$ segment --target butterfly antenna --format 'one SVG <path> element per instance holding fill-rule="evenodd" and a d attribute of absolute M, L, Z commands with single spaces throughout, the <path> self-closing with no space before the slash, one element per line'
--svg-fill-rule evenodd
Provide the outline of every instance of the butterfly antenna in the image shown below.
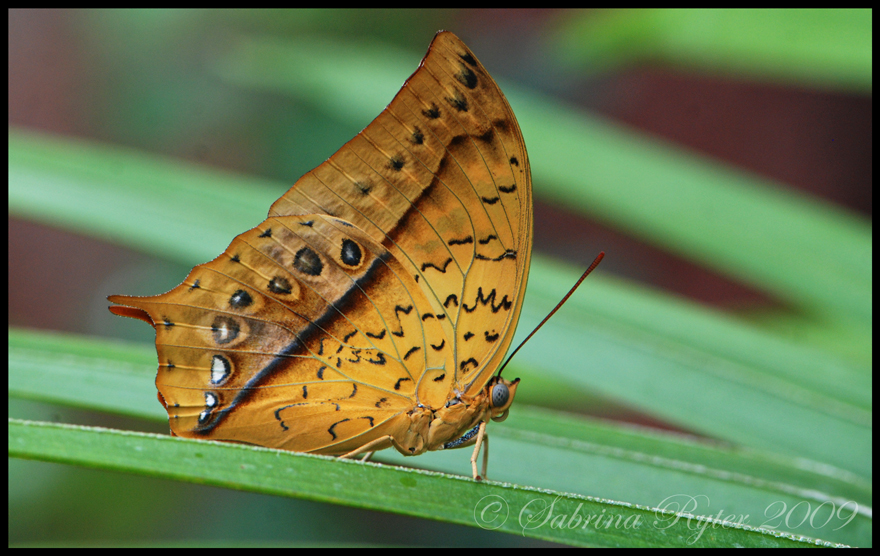
<path fill-rule="evenodd" d="M 508 363 L 519 350 L 555 313 L 569 298 L 576 290 L 590 273 L 597 267 L 604 257 L 605 253 L 601 251 L 580 278 L 569 291 L 540 323 L 517 347 L 506 360 L 499 371 L 499 376 Z"/>

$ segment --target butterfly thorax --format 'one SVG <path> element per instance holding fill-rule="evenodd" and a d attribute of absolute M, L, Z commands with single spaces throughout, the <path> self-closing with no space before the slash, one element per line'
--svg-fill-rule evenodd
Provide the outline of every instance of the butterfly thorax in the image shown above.
<path fill-rule="evenodd" d="M 518 379 L 512 382 L 496 376 L 489 381 L 485 388 L 472 397 L 462 396 L 451 398 L 444 407 L 432 412 L 433 416 L 427 430 L 427 450 L 436 450 L 462 447 L 472 445 L 475 439 L 476 428 L 483 422 L 493 419 L 497 420 L 506 413 L 514 397 Z M 500 384 L 508 394 L 499 405 L 493 404 L 493 390 Z M 495 402 L 499 401 L 496 395 Z"/>

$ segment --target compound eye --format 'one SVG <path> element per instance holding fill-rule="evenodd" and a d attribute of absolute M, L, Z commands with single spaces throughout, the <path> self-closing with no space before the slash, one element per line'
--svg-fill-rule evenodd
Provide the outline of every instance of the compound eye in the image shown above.
<path fill-rule="evenodd" d="M 492 387 L 490 405 L 494 408 L 499 408 L 505 406 L 508 402 L 510 398 L 510 392 L 507 386 L 499 382 Z"/>
<path fill-rule="evenodd" d="M 495 417 L 491 417 L 494 422 L 503 422 L 507 418 L 509 413 L 509 409 L 505 409 L 503 413 Z"/>

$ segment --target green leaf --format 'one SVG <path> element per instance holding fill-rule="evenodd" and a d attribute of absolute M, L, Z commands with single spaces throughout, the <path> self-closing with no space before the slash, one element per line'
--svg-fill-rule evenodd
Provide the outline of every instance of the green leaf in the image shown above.
<path fill-rule="evenodd" d="M 609 10 L 603 13 L 567 14 L 556 30 L 556 54 L 568 63 L 601 68 L 626 62 L 635 63 L 645 60 L 657 60 L 706 72 L 822 88 L 836 88 L 869 92 L 872 88 L 872 9 L 649 9 L 645 10 Z"/>
<path fill-rule="evenodd" d="M 337 503 L 416 516 L 496 530 L 528 537 L 584 546 L 753 546 L 786 546 L 827 545 L 786 534 L 751 530 L 738 524 L 715 520 L 697 520 L 676 514 L 580 496 L 500 483 L 477 483 L 469 479 L 424 471 L 253 447 L 85 427 L 32 422 L 9 419 L 9 455 L 157 476 L 172 477 L 197 483 Z M 370 488 L 351 488 L 355 485 L 370 485 Z"/>

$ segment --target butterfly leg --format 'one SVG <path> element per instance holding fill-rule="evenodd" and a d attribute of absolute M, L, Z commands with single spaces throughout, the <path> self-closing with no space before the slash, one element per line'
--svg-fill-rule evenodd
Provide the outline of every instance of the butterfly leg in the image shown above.
<path fill-rule="evenodd" d="M 487 473 L 488 460 L 489 448 L 489 438 L 488 434 L 484 434 L 484 442 L 485 446 L 483 452 L 482 477 L 488 480 Z"/>
<path fill-rule="evenodd" d="M 368 454 L 364 457 L 363 461 L 367 461 L 371 457 L 373 452 L 381 450 L 392 446 L 394 441 L 390 434 L 376 439 L 348 453 L 338 456 L 341 458 L 351 458 L 360 454 L 364 453 Z"/>
<path fill-rule="evenodd" d="M 486 421 L 480 423 L 475 443 L 475 448 L 471 460 L 473 475 L 474 480 L 479 481 L 487 477 L 488 453 L 488 436 L 485 431 L 486 429 Z M 482 470 L 482 477 L 477 471 L 477 462 L 480 450 L 483 444 L 485 444 L 484 456 Z"/>

